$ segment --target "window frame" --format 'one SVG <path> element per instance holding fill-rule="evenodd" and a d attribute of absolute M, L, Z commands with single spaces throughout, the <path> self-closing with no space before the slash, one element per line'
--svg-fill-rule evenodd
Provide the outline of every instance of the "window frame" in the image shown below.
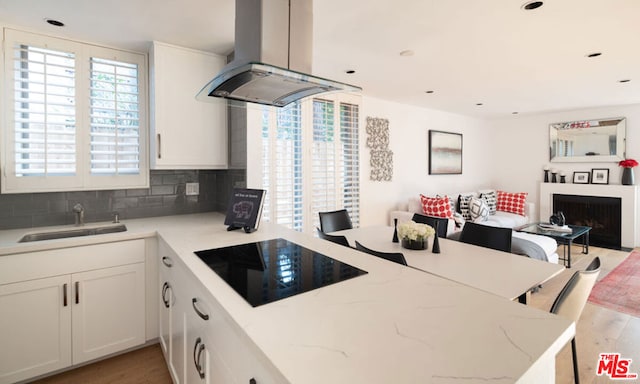
<path fill-rule="evenodd" d="M 1 84 L 3 90 L 0 101 L 3 118 L 0 122 L 0 136 L 3 142 L 0 160 L 1 174 L 0 193 L 21 193 L 96 190 L 138 188 L 149 188 L 148 131 L 148 62 L 146 54 L 110 48 L 9 28 L 3 28 L 3 51 Z M 72 53 L 75 55 L 75 91 L 76 135 L 75 139 L 76 163 L 75 175 L 19 176 L 15 172 L 15 116 L 13 111 L 14 105 L 14 47 L 19 44 Z M 138 66 L 137 81 L 138 85 L 139 115 L 138 133 L 139 137 L 139 172 L 135 174 L 100 174 L 91 172 L 91 126 L 90 115 L 91 101 L 90 84 L 91 66 L 90 62 L 92 57 L 135 64 Z"/>

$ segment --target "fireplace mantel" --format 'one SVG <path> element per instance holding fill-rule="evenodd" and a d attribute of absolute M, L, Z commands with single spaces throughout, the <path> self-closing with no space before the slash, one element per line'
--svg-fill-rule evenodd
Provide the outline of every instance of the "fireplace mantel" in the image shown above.
<path fill-rule="evenodd" d="M 559 183 L 540 183 L 539 198 L 539 213 L 540 221 L 546 222 L 552 214 L 553 204 L 553 194 L 560 194 L 586 196 L 616 197 L 621 199 L 622 222 L 621 245 L 626 248 L 633 248 L 640 245 L 639 224 L 638 186 L 616 185 L 581 184 Z"/>

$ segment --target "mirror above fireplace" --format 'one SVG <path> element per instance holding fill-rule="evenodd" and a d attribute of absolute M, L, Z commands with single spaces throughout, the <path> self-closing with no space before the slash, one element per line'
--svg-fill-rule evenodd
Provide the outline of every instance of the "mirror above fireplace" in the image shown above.
<path fill-rule="evenodd" d="M 550 124 L 549 135 L 550 162 L 617 162 L 625 158 L 626 129 L 625 118 L 609 118 L 607 119 L 599 119 L 563 122 Z"/>

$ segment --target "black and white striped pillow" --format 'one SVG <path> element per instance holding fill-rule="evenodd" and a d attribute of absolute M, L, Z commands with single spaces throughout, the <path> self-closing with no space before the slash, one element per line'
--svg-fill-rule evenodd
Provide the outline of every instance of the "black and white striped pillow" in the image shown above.
<path fill-rule="evenodd" d="M 495 190 L 481 190 L 480 192 L 479 190 L 480 196 L 480 198 L 484 199 L 487 204 L 489 208 L 489 213 L 492 215 L 496 213 L 497 203 L 497 194 Z"/>
<path fill-rule="evenodd" d="M 476 197 L 478 196 L 474 193 L 467 193 L 463 194 L 458 195 L 458 211 L 462 216 L 465 220 L 472 220 L 471 215 L 469 211 L 469 205 L 472 198 Z"/>

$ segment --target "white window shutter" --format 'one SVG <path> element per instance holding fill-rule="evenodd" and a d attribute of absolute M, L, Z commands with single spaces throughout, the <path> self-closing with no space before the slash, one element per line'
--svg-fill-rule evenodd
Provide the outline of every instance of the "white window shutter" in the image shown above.
<path fill-rule="evenodd" d="M 296 103 L 283 109 L 265 108 L 263 115 L 262 140 L 263 188 L 268 191 L 263 212 L 263 220 L 269 220 L 296 230 L 311 233 L 319 226 L 318 212 L 347 208 L 355 225 L 359 224 L 359 172 L 358 149 L 358 105 L 343 103 L 330 99 L 314 99 L 308 102 Z"/>

